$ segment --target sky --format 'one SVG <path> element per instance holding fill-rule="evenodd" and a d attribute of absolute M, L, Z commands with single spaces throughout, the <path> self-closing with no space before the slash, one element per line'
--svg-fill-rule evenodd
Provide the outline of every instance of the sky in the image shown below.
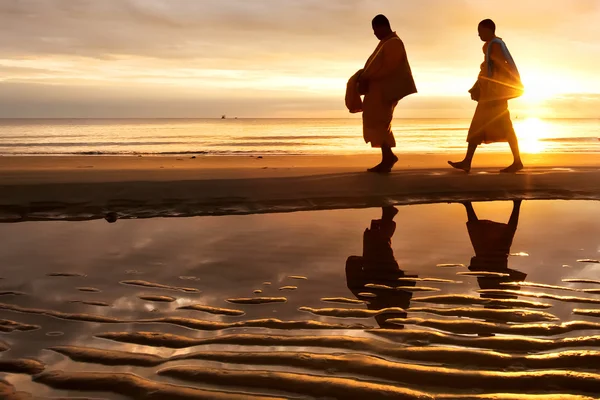
<path fill-rule="evenodd" d="M 521 72 L 528 94 L 512 103 L 513 111 L 529 117 L 600 118 L 600 0 L 418 0 L 1 0 L 0 11 L 0 117 L 59 117 L 203 118 L 224 115 L 246 117 L 349 117 L 343 98 L 346 80 L 363 65 L 377 44 L 369 22 L 378 12 L 387 15 L 406 47 L 419 92 L 401 102 L 396 117 L 419 118 L 470 117 L 474 107 L 467 92 L 476 79 L 483 56 L 476 24 L 485 17 L 494 19 Z"/>

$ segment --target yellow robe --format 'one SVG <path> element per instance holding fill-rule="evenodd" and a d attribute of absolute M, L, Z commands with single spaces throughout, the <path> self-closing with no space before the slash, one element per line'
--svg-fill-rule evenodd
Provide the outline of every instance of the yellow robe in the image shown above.
<path fill-rule="evenodd" d="M 503 95 L 502 83 L 511 80 L 514 74 L 504 54 L 499 45 L 495 44 L 491 48 L 490 57 L 494 65 L 492 77 L 488 77 L 488 67 L 487 60 L 482 63 L 478 80 L 474 87 L 480 91 L 480 97 L 468 133 L 467 142 L 476 144 L 500 142 L 507 142 L 509 137 L 514 136 L 515 134 L 508 107 L 508 101 Z M 484 54 L 488 53 L 489 42 L 486 42 L 483 47 Z"/>
<path fill-rule="evenodd" d="M 368 60 L 364 69 L 353 76 L 349 81 L 346 96 L 346 104 L 351 112 L 363 112 L 363 135 L 366 143 L 370 143 L 372 147 L 380 148 L 384 143 L 391 147 L 395 147 L 396 143 L 391 127 L 394 110 L 400 99 L 417 92 L 404 45 L 399 37 L 394 33 L 382 40 Z M 360 95 L 357 90 L 356 85 L 358 78 L 369 82 L 368 91 L 360 105 Z"/>

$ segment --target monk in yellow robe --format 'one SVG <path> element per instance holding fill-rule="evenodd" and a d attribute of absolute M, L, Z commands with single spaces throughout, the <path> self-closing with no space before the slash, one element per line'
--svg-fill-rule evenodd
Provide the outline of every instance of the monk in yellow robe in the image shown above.
<path fill-rule="evenodd" d="M 514 158 L 513 164 L 500 172 L 513 173 L 517 172 L 523 168 L 517 138 L 512 124 L 508 107 L 508 100 L 522 95 L 523 89 L 518 70 L 504 42 L 495 35 L 496 28 L 495 23 L 488 19 L 480 22 L 478 29 L 481 40 L 485 42 L 483 49 L 485 56 L 477 82 L 470 91 L 472 99 L 478 102 L 467 137 L 468 147 L 467 154 L 462 162 L 448 162 L 454 168 L 470 172 L 473 157 L 478 146 L 483 143 L 508 142 Z"/>
<path fill-rule="evenodd" d="M 351 113 L 363 112 L 363 135 L 366 143 L 370 143 L 373 148 L 381 148 L 382 154 L 382 162 L 368 172 L 389 173 L 398 159 L 392 150 L 396 143 L 391 127 L 395 107 L 402 98 L 417 91 L 403 42 L 391 28 L 389 20 L 384 15 L 377 15 L 372 22 L 372 27 L 375 35 L 380 41 L 377 47 L 368 60 L 364 68 L 356 73 L 349 81 L 346 96 L 346 105 Z M 359 99 L 364 94 L 364 100 Z"/>

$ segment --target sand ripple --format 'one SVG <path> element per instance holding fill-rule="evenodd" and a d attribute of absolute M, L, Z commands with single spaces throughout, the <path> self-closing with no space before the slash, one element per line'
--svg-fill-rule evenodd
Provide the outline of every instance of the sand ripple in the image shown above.
<path fill-rule="evenodd" d="M 35 383 L 70 392 L 106 393 L 108 397 L 117 395 L 137 399 L 251 399 L 284 398 L 452 399 L 587 400 L 600 394 L 600 321 L 600 310 L 593 308 L 600 303 L 598 279 L 572 278 L 547 283 L 527 281 L 526 276 L 511 270 L 502 270 L 457 272 L 466 282 L 435 277 L 387 275 L 368 277 L 357 286 L 347 278 L 348 291 L 331 291 L 332 297 L 315 296 L 312 286 L 286 297 L 267 297 L 254 285 L 233 293 L 249 293 L 253 288 L 258 297 L 220 298 L 208 292 L 195 304 L 185 298 L 139 293 L 104 301 L 73 300 L 69 312 L 91 305 L 90 313 L 64 312 L 50 306 L 32 307 L 33 292 L 19 298 L 20 292 L 0 292 L 6 303 L 0 303 L 0 311 L 27 322 L 49 318 L 70 321 L 65 327 L 91 323 L 96 341 L 70 340 L 68 328 L 61 339 L 44 336 L 45 332 L 27 334 L 42 327 L 5 319 L 0 321 L 0 333 L 10 333 L 6 343 L 0 341 L 0 373 L 31 375 Z M 66 371 L 55 371 L 35 359 L 5 357 L 23 350 L 19 342 L 29 335 L 43 337 L 47 354 L 59 359 Z M 124 280 L 123 285 L 196 294 L 200 290 L 139 280 Z M 277 274 L 273 282 L 297 283 L 316 284 L 301 275 Z M 0 398 L 22 398 L 10 384 L 0 381 Z M 296 291 L 298 286 L 274 286 L 264 281 L 264 290 Z M 157 309 L 136 299 L 174 304 Z M 456 264 L 439 264 L 438 268 L 465 268 Z M 56 273 L 55 277 L 77 277 L 83 275 Z M 90 286 L 76 289 L 88 292 L 99 291 Z M 451 277 L 456 271 L 437 271 Z M 130 307 L 140 307 L 140 313 L 130 312 Z M 67 302 L 60 296 L 56 307 Z M 227 302 L 231 308 L 218 307 Z M 580 303 L 587 308 L 573 308 Z M 436 291 L 430 295 L 416 293 Z M 126 294 L 130 290 L 119 286 Z"/>
<path fill-rule="evenodd" d="M 35 382 L 43 384 L 55 389 L 77 391 L 87 391 L 113 393 L 129 397 L 134 399 L 149 400 L 161 399 L 178 400 L 194 400 L 198 399 L 205 400 L 264 400 L 283 399 L 278 397 L 260 396 L 197 389 L 152 381 L 129 373 L 86 373 L 53 371 L 51 372 L 43 373 L 33 378 Z"/>
<path fill-rule="evenodd" d="M 219 308 L 202 305 L 190 305 L 188 306 L 180 307 L 177 309 L 188 310 L 192 310 L 216 315 L 237 316 L 241 316 L 245 315 L 245 311 L 238 310 Z"/>
<path fill-rule="evenodd" d="M 252 305 L 266 304 L 275 303 L 283 303 L 287 302 L 287 298 L 281 297 L 256 297 L 252 298 L 235 298 L 229 299 L 226 301 L 233 304 Z"/>
<path fill-rule="evenodd" d="M 459 305 L 478 305 L 501 306 L 525 308 L 544 309 L 552 308 L 552 305 L 548 303 L 544 303 L 511 299 L 494 299 L 464 295 L 440 295 L 438 296 L 434 296 L 414 298 L 413 297 L 412 302 L 419 302 L 436 304 Z M 513 292 L 519 294 L 522 292 Z"/>
<path fill-rule="evenodd" d="M 36 360 L 30 359 L 18 359 L 16 360 L 4 359 L 0 361 L 0 372 L 7 373 L 14 373 L 21 374 L 34 375 L 40 373 L 44 371 L 46 367 L 42 362 Z"/>
<path fill-rule="evenodd" d="M 340 318 L 368 318 L 385 314 L 405 314 L 405 310 L 398 308 L 386 308 L 378 310 L 353 309 L 337 308 L 326 308 L 318 309 L 307 307 L 300 307 L 298 311 L 302 311 L 321 316 L 326 316 Z"/>
<path fill-rule="evenodd" d="M 40 329 L 40 326 L 20 323 L 15 321 L 1 319 L 0 322 L 0 332 L 7 333 L 11 333 L 17 331 L 23 332 L 27 331 L 31 331 L 35 330 Z"/>
<path fill-rule="evenodd" d="M 148 295 L 143 295 L 138 297 L 139 299 L 152 302 L 157 302 L 168 303 L 175 302 L 177 299 L 173 297 L 168 296 Z"/>
<path fill-rule="evenodd" d="M 199 289 L 182 287 L 170 286 L 161 284 L 138 280 L 126 280 L 121 282 L 121 284 L 148 288 L 165 289 L 163 290 L 179 291 L 189 293 L 198 293 Z"/>

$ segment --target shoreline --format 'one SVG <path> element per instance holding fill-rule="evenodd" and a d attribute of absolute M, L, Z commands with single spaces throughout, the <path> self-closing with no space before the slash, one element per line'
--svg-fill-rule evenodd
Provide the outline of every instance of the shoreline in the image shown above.
<path fill-rule="evenodd" d="M 511 154 L 485 154 L 475 158 L 473 171 L 468 175 L 444 166 L 449 155 L 402 155 L 395 171 L 388 175 L 367 174 L 364 170 L 379 160 L 376 154 L 365 156 L 267 156 L 261 159 L 254 157 L 199 157 L 195 159 L 172 157 L 29 157 L 0 157 L 0 222 L 55 220 L 88 220 L 104 218 L 108 212 L 117 213 L 119 218 L 135 218 L 228 215 L 378 207 L 391 204 L 419 204 L 445 202 L 506 200 L 516 198 L 528 200 L 600 200 L 600 157 L 593 155 L 525 155 L 527 169 L 516 175 L 499 174 L 497 170 L 511 162 Z"/>

